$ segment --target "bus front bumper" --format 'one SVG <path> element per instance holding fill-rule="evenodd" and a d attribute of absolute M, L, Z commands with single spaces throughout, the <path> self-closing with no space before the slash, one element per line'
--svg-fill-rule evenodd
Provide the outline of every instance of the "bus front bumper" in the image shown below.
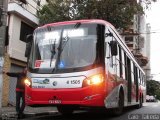
<path fill-rule="evenodd" d="M 104 106 L 104 98 L 105 92 L 101 89 L 103 88 L 98 89 L 94 88 L 94 90 L 91 86 L 91 88 L 87 88 L 69 89 L 35 89 L 27 88 L 25 92 L 25 97 L 26 105 L 32 106 L 33 105 L 45 105 L 43 106 L 53 105 L 57 106 L 58 105 L 72 105 L 85 106 L 92 107 L 97 106 L 101 107 Z"/>

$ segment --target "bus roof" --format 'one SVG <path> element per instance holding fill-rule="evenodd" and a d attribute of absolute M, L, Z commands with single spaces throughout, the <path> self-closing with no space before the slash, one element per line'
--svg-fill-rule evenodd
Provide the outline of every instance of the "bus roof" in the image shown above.
<path fill-rule="evenodd" d="M 81 23 L 98 23 L 108 25 L 114 28 L 114 26 L 110 23 L 104 20 L 98 19 L 85 19 L 83 20 L 78 20 L 68 21 L 58 22 L 46 24 L 42 26 L 38 27 L 39 28 L 50 26 L 56 26 L 60 25 L 73 24 L 80 22 Z"/>

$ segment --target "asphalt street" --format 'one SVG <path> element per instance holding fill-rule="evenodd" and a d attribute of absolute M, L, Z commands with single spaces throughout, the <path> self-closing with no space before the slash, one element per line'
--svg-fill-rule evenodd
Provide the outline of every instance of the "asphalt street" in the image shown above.
<path fill-rule="evenodd" d="M 142 108 L 138 109 L 134 108 L 135 107 L 130 107 L 125 109 L 123 114 L 119 116 L 115 116 L 109 112 L 105 111 L 91 111 L 93 112 L 85 111 L 77 111 L 71 115 L 67 116 L 64 116 L 60 114 L 57 112 L 51 114 L 45 115 L 36 116 L 24 118 L 23 120 L 160 120 L 160 102 L 156 103 L 145 103 Z"/>

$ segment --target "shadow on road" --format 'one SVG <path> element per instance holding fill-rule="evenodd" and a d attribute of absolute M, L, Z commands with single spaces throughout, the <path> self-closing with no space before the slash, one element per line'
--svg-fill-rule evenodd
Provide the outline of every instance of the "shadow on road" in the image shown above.
<path fill-rule="evenodd" d="M 136 110 L 138 110 L 133 107 L 129 107 L 124 109 L 124 113 L 120 116 L 115 116 L 112 111 L 113 110 L 106 110 L 108 111 L 104 110 L 106 111 L 102 110 L 82 111 L 78 111 L 71 115 L 65 116 L 62 115 L 58 113 L 59 114 L 51 115 L 37 116 L 30 118 L 26 118 L 22 120 L 29 120 L 27 119 L 32 120 L 117 120 L 125 114 L 125 115 L 132 111 Z"/>

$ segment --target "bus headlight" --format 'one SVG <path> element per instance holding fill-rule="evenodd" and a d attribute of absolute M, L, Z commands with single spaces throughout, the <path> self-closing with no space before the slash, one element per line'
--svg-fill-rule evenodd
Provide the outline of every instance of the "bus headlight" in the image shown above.
<path fill-rule="evenodd" d="M 98 85 L 104 82 L 104 78 L 103 74 L 98 74 L 94 75 L 88 78 L 83 81 L 83 87 L 91 85 Z"/>
<path fill-rule="evenodd" d="M 31 87 L 31 80 L 28 78 L 27 77 L 24 81 L 24 82 L 26 86 Z"/>

